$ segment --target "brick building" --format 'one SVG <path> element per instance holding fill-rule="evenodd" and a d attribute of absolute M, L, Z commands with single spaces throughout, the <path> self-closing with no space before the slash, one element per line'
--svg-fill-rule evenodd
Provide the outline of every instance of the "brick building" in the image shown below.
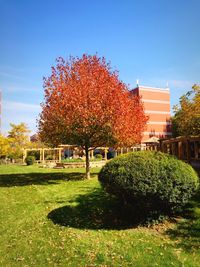
<path fill-rule="evenodd" d="M 145 113 L 149 118 L 146 131 L 144 133 L 142 141 L 143 142 L 147 141 L 150 138 L 154 136 L 160 138 L 167 138 L 171 137 L 172 133 L 171 133 L 170 110 L 170 92 L 169 88 L 159 88 L 142 86 L 138 86 L 130 92 L 136 95 L 141 96 L 142 101 L 143 101 Z"/>

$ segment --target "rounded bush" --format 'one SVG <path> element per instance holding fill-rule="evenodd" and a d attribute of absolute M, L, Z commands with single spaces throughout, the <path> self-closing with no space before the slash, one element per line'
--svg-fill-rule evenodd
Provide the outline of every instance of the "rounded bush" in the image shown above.
<path fill-rule="evenodd" d="M 29 165 L 33 165 L 35 161 L 35 157 L 33 156 L 27 156 L 25 159 L 26 164 Z"/>
<path fill-rule="evenodd" d="M 96 159 L 101 160 L 102 160 L 102 155 L 100 154 L 96 154 L 95 157 Z"/>
<path fill-rule="evenodd" d="M 51 155 L 47 155 L 46 158 L 46 160 L 53 160 L 53 156 Z"/>
<path fill-rule="evenodd" d="M 139 151 L 123 155 L 109 161 L 102 169 L 99 174 L 98 178 L 102 186 L 107 192 L 116 196 L 124 203 L 138 206 L 142 209 L 143 208 L 152 211 L 158 210 L 167 213 L 172 212 L 187 202 L 197 189 L 199 184 L 198 176 L 191 166 L 169 155 L 160 152 L 144 151 Z"/>

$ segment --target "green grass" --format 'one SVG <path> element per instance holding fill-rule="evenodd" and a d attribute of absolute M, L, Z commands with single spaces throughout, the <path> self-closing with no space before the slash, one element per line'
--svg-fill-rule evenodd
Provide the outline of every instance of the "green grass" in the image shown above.
<path fill-rule="evenodd" d="M 196 196 L 187 207 L 184 217 L 179 219 L 176 223 L 167 223 L 150 228 L 138 226 L 123 218 L 123 213 L 118 202 L 103 192 L 100 187 L 97 178 L 98 169 L 92 169 L 92 179 L 84 181 L 84 169 L 67 169 L 63 170 L 43 169 L 36 166 L 16 166 L 0 166 L 0 266 L 71 266 L 143 266 L 200 266 L 200 197 Z"/>

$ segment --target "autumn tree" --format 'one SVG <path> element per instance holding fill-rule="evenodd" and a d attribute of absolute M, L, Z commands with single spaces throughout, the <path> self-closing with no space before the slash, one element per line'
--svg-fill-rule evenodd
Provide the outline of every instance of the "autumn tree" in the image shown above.
<path fill-rule="evenodd" d="M 195 84 L 192 88 L 193 89 L 182 96 L 181 96 L 179 105 L 174 106 L 174 115 L 172 119 L 172 127 L 173 135 L 176 136 L 200 135 L 200 86 Z"/>
<path fill-rule="evenodd" d="M 39 131 L 41 139 L 46 142 L 55 146 L 61 143 L 66 144 L 75 144 L 84 148 L 86 159 L 86 177 L 90 178 L 89 163 L 89 150 L 99 146 L 129 146 L 140 142 L 147 118 L 144 114 L 143 106 L 139 98 L 130 94 L 128 88 L 123 82 L 119 80 L 118 73 L 112 70 L 110 64 L 106 62 L 105 58 L 100 58 L 96 55 L 92 56 L 88 55 L 84 55 L 80 58 L 71 57 L 67 62 L 62 58 L 58 58 L 56 67 L 52 67 L 52 72 L 51 76 L 44 79 L 45 98 L 39 120 Z"/>
<path fill-rule="evenodd" d="M 29 144 L 29 135 L 30 131 L 25 123 L 15 124 L 11 123 L 10 126 L 11 126 L 11 130 L 8 133 L 8 138 L 10 146 L 9 157 L 15 159 L 20 158 L 22 155 L 22 149 L 28 146 Z"/>
<path fill-rule="evenodd" d="M 0 134 L 0 158 L 5 158 L 9 155 L 10 147 L 9 139 L 6 137 Z"/>

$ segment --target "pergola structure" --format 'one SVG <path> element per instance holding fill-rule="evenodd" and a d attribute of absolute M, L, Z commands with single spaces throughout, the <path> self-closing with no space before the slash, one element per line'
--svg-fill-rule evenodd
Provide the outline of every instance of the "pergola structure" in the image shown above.
<path fill-rule="evenodd" d="M 179 137 L 168 140 L 162 141 L 161 146 L 161 151 L 174 155 L 178 158 L 185 161 L 189 162 L 194 160 L 200 163 L 200 136 L 196 136 L 198 137 Z"/>
<path fill-rule="evenodd" d="M 73 154 L 73 158 L 79 157 L 79 152 L 80 154 L 82 150 L 83 149 L 75 145 L 59 145 L 59 147 L 55 148 L 32 148 L 24 149 L 23 152 L 23 162 L 25 162 L 25 160 L 26 156 L 27 158 L 28 152 L 35 151 L 39 151 L 40 154 L 39 159 L 40 162 L 45 163 L 46 160 L 47 162 L 47 159 L 45 159 L 45 152 L 48 151 L 54 152 L 58 152 L 58 156 L 57 159 L 53 160 L 55 162 L 61 162 L 62 156 L 62 152 L 64 149 L 69 151 L 70 150 L 74 152 Z M 107 153 L 109 148 L 105 147 L 99 147 L 96 149 L 100 149 L 103 150 L 105 155 L 104 159 L 107 160 Z M 90 150 L 90 158 L 94 158 L 94 150 Z"/>
<path fill-rule="evenodd" d="M 185 136 L 181 136 L 179 137 L 173 138 L 166 140 L 160 140 L 160 144 L 148 144 L 150 145 L 145 148 L 148 150 L 158 150 L 162 152 L 170 154 L 175 156 L 179 159 L 187 162 L 197 169 L 200 169 L 200 136 L 191 136 L 183 137 Z"/>
<path fill-rule="evenodd" d="M 73 157 L 76 157 L 80 155 L 78 154 L 82 152 L 83 154 L 83 149 L 81 147 L 74 145 L 68 145 L 62 144 L 58 146 L 60 147 L 59 148 L 65 149 L 69 151 L 70 150 L 72 150 L 74 153 Z M 109 149 L 108 147 L 97 147 L 95 148 L 90 150 L 89 153 L 90 158 L 94 158 L 94 150 L 96 149 L 103 150 L 104 152 L 104 159 L 107 160 L 107 153 Z"/>
<path fill-rule="evenodd" d="M 137 146 L 127 147 L 121 147 L 114 150 L 116 153 L 116 157 L 118 155 L 127 153 L 132 152 L 139 150 L 141 150 L 141 145 L 135 145 Z"/>
<path fill-rule="evenodd" d="M 75 158 L 82 157 L 79 155 L 84 155 L 83 149 L 81 147 L 74 145 L 66 145 L 62 144 L 58 146 L 60 147 L 54 148 L 32 148 L 24 149 L 23 152 L 23 162 L 25 162 L 25 158 L 26 158 L 29 152 L 34 151 L 39 151 L 39 159 L 38 161 L 44 164 L 46 161 L 61 162 L 63 150 L 68 150 L 68 154 L 69 156 L 69 151 L 72 151 L 73 156 L 71 157 Z M 123 148 L 118 148 L 114 149 L 115 153 L 116 156 L 122 154 L 135 151 L 137 150 L 141 150 L 141 147 L 133 146 L 135 147 Z M 107 160 L 107 154 L 109 150 L 109 147 L 97 147 L 95 148 L 90 150 L 89 153 L 90 158 L 93 159 L 94 157 L 94 151 L 95 149 L 104 151 L 103 152 L 104 156 L 103 160 Z M 57 159 L 51 160 L 45 158 L 45 152 L 49 151 L 47 152 L 53 152 L 57 157 Z M 54 153 L 56 152 L 58 152 L 58 153 Z"/>
<path fill-rule="evenodd" d="M 45 158 L 45 152 L 47 151 L 58 152 L 58 157 L 57 161 L 56 159 L 53 161 L 61 162 L 61 160 L 62 148 L 27 148 L 29 149 L 24 149 L 23 152 L 23 162 L 25 162 L 25 158 L 27 157 L 28 153 L 28 152 L 33 151 L 39 151 L 40 155 L 40 159 L 39 161 L 43 163 L 46 161 Z"/>

